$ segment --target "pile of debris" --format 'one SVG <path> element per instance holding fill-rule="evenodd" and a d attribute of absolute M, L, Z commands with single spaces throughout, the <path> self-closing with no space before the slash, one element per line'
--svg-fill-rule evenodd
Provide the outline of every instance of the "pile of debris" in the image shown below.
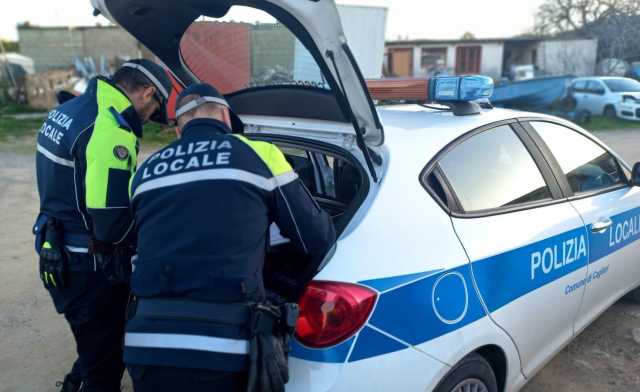
<path fill-rule="evenodd" d="M 31 74 L 26 76 L 25 84 L 26 96 L 29 106 L 40 109 L 51 109 L 57 105 L 56 92 L 63 90 L 72 90 L 78 79 L 75 75 L 74 70 L 53 70 L 35 74 Z"/>

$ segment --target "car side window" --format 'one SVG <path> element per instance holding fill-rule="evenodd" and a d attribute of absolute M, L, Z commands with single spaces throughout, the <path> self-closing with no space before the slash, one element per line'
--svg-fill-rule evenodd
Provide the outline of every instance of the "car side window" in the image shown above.
<path fill-rule="evenodd" d="M 601 95 L 605 94 L 604 85 L 598 81 L 596 81 L 592 80 L 587 83 L 586 89 L 588 93 L 597 95 Z"/>
<path fill-rule="evenodd" d="M 580 194 L 602 190 L 627 184 L 627 179 L 615 157 L 593 141 L 581 134 L 571 129 L 557 124 L 545 122 L 530 122 L 556 159 L 566 177 L 574 193 Z"/>
<path fill-rule="evenodd" d="M 581 81 L 576 81 L 573 85 L 573 91 L 576 92 L 585 92 L 586 90 L 587 81 L 583 80 L 579 80 Z"/>
<path fill-rule="evenodd" d="M 457 145 L 440 159 L 438 163 L 464 211 L 474 212 L 515 206 L 552 199 L 551 193 L 531 155 L 510 126 L 504 125 L 474 135 Z"/>

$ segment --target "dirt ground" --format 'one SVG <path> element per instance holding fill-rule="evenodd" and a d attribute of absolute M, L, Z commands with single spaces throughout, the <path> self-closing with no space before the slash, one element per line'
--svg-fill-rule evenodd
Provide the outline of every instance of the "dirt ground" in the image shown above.
<path fill-rule="evenodd" d="M 38 278 L 31 228 L 38 207 L 32 141 L 14 140 L 0 145 L 0 265 L 0 392 L 31 391 L 37 392 L 56 391 L 55 382 L 63 377 L 74 359 L 74 344 L 67 326 L 61 316 L 56 315 L 50 300 Z M 640 391 L 640 306 L 621 300 L 604 314 L 572 343 L 555 357 L 525 388 L 525 392 L 560 392 Z M 599 135 L 631 163 L 640 160 L 640 130 L 619 132 L 608 131 Z M 131 391 L 126 377 L 124 391 Z"/>

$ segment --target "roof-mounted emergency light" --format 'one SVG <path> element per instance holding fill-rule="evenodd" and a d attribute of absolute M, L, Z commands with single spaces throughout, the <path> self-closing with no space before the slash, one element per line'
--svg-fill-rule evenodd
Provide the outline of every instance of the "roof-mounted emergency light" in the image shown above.
<path fill-rule="evenodd" d="M 491 78 L 484 76 L 464 76 L 460 77 L 437 77 L 429 80 L 429 92 L 428 97 L 431 102 L 466 102 L 489 98 L 493 95 L 494 84 Z"/>
<path fill-rule="evenodd" d="M 494 88 L 493 80 L 489 77 L 476 75 L 474 76 L 446 77 L 437 77 L 429 80 L 429 85 L 428 100 L 431 102 L 439 103 L 450 107 L 455 115 L 460 116 L 478 114 L 480 113 L 480 106 L 475 101 L 483 99 L 487 100 L 492 96 Z"/>
<path fill-rule="evenodd" d="M 450 107 L 455 115 L 471 115 L 480 113 L 480 105 L 473 101 L 482 100 L 487 100 L 493 95 L 494 84 L 492 79 L 485 76 L 476 75 L 472 76 L 457 76 L 437 77 L 429 79 L 402 79 L 368 80 L 367 85 L 374 100 L 383 101 L 398 101 L 428 103 L 436 103 Z"/>

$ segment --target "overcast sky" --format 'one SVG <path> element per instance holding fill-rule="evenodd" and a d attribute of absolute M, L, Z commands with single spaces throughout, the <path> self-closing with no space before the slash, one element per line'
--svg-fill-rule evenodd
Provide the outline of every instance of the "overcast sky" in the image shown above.
<path fill-rule="evenodd" d="M 394 39 L 400 36 L 414 38 L 460 38 L 464 32 L 469 31 L 481 38 L 513 36 L 527 31 L 534 23 L 534 12 L 543 0 L 518 1 L 510 0 L 448 0 L 444 1 L 422 0 L 338 0 L 338 3 L 386 6 L 389 10 L 387 32 L 387 38 Z M 39 25 L 91 25 L 100 20 L 105 24 L 105 19 L 97 19 L 92 16 L 92 8 L 89 0 L 17 0 L 5 5 L 0 13 L 0 37 L 12 39 L 17 39 L 16 24 L 26 21 Z"/>

